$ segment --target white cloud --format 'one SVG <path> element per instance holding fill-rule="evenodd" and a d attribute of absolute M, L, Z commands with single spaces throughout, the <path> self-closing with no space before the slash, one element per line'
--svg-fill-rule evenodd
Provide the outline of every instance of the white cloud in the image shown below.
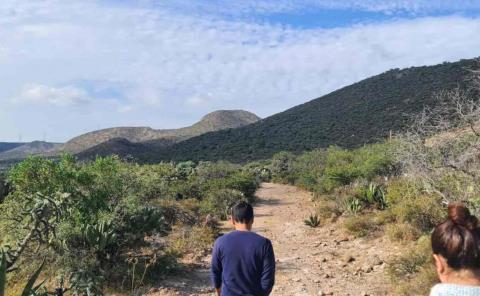
<path fill-rule="evenodd" d="M 118 111 L 118 112 L 122 113 L 126 113 L 130 112 L 134 110 L 134 107 L 130 105 L 124 105 L 126 106 L 121 106 L 117 109 Z"/>
<path fill-rule="evenodd" d="M 63 141 L 82 132 L 102 127 L 121 125 L 149 125 L 156 128 L 176 127 L 193 123 L 207 112 L 217 109 L 248 109 L 264 117 L 322 95 L 341 87 L 392 68 L 433 64 L 478 56 L 480 45 L 480 19 L 463 17 L 435 17 L 393 21 L 333 29 L 297 29 L 284 26 L 205 14 L 178 12 L 183 2 L 170 9 L 148 5 L 140 6 L 136 0 L 129 6 L 119 5 L 115 2 L 45 0 L 41 1 L 19 1 L 6 0 L 0 3 L 0 109 L 8 108 L 12 118 L 23 118 L 15 123 L 15 129 L 0 129 L 0 140 L 16 139 L 19 130 L 23 130 L 24 138 L 39 138 L 45 130 L 57 141 Z M 107 96 L 108 100 L 98 100 L 87 88 L 77 85 L 75 81 L 111 81 L 116 91 Z M 245 0 L 254 8 L 240 8 L 247 12 L 251 9 L 261 10 L 278 9 L 296 9 L 300 2 L 283 0 L 273 2 Z M 8 99 L 13 97 L 22 102 L 37 103 L 35 109 L 22 106 L 7 106 Z M 44 105 L 63 106 L 62 112 L 42 107 Z M 400 8 L 414 1 L 392 1 Z M 9 124 L 6 117 L 0 117 L 0 127 Z M 360 5 L 363 1 L 345 1 L 350 6 Z M 372 8 L 386 2 L 368 1 Z M 230 1 L 229 5 L 243 5 L 244 1 Z M 86 103 L 90 106 L 79 111 L 78 106 Z M 323 5 L 339 2 L 322 1 Z"/>
<path fill-rule="evenodd" d="M 19 95 L 13 98 L 13 101 L 19 103 L 30 103 L 42 105 L 65 106 L 79 105 L 89 103 L 90 99 L 85 91 L 74 86 L 54 87 L 38 84 L 27 84 L 22 89 Z"/>
<path fill-rule="evenodd" d="M 208 102 L 210 98 L 201 97 L 196 95 L 191 97 L 190 97 L 185 100 L 185 105 L 188 107 L 204 107 Z"/>

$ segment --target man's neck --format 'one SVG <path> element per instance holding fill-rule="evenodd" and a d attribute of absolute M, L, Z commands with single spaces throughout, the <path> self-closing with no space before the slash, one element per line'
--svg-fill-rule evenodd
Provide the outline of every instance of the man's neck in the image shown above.
<path fill-rule="evenodd" d="M 235 224 L 235 230 L 240 231 L 251 231 L 251 225 L 245 224 Z"/>

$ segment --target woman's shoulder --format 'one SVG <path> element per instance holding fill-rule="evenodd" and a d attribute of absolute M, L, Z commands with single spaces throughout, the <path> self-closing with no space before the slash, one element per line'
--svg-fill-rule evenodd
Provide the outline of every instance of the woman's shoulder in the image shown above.
<path fill-rule="evenodd" d="M 430 296 L 469 296 L 480 295 L 480 286 L 468 286 L 464 285 L 446 284 L 436 284 L 431 290 Z"/>

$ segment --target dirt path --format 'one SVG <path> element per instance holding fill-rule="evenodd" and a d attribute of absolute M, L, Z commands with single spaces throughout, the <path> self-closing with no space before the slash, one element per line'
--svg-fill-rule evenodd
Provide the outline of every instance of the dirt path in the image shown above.
<path fill-rule="evenodd" d="M 391 295 L 388 285 L 389 281 L 385 271 L 385 261 L 394 254 L 402 251 L 395 247 L 386 247 L 382 238 L 356 238 L 346 235 L 338 223 L 328 223 L 322 227 L 312 228 L 304 225 L 303 221 L 310 213 L 312 209 L 311 197 L 309 193 L 292 186 L 269 183 L 264 183 L 257 192 L 258 201 L 255 206 L 255 216 L 254 231 L 272 240 L 277 260 L 276 282 L 272 295 Z M 162 283 L 164 288 L 153 295 L 212 295 L 208 277 L 208 258 L 205 258 L 205 267 L 195 269 L 179 277 L 173 278 Z"/>

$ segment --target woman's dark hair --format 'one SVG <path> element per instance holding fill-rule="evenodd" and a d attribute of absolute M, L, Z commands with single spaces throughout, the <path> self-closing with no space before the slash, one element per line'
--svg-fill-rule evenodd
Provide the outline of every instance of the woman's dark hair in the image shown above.
<path fill-rule="evenodd" d="M 248 203 L 244 201 L 240 201 L 232 207 L 232 216 L 235 221 L 241 223 L 248 223 L 252 222 L 254 215 L 253 211 L 253 207 Z"/>
<path fill-rule="evenodd" d="M 480 269 L 480 240 L 479 221 L 475 216 L 471 215 L 469 209 L 464 205 L 460 203 L 453 203 L 448 206 L 448 219 L 437 226 L 432 234 L 431 240 L 433 253 L 442 256 L 447 260 L 447 264 L 452 268 L 456 270 L 463 269 Z"/>

